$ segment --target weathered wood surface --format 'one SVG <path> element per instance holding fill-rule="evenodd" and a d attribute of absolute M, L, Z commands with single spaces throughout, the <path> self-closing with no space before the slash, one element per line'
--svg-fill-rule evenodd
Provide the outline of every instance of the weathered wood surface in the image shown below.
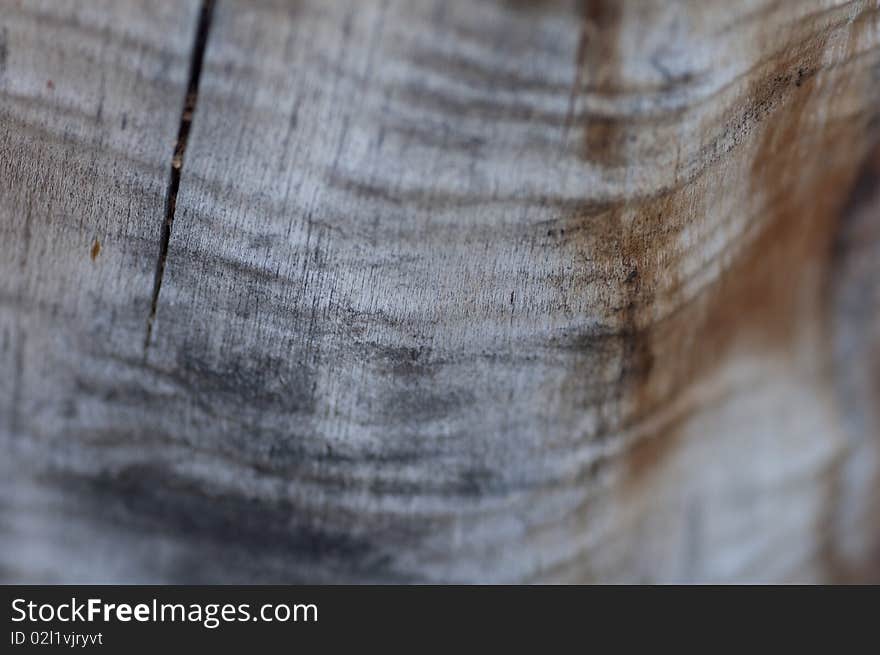
<path fill-rule="evenodd" d="M 255 582 L 260 581 L 801 581 L 877 579 L 880 454 L 877 408 L 880 331 L 880 211 L 876 167 L 861 165 L 880 134 L 880 6 L 879 2 L 619 2 L 218 0 L 208 28 L 195 107 L 184 107 L 196 47 L 200 2 L 5 2 L 0 5 L 0 430 L 3 439 L 0 574 L 11 581 Z M 179 188 L 170 173 L 182 115 L 192 115 L 184 153 L 178 146 Z M 162 237 L 172 188 L 173 228 Z"/>

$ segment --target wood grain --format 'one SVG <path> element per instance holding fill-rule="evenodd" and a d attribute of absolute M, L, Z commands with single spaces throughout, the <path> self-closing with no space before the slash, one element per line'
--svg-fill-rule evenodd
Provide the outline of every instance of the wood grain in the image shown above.
<path fill-rule="evenodd" d="M 6 580 L 195 582 L 454 581 L 861 581 L 877 575 L 878 458 L 876 257 L 871 255 L 878 208 L 866 159 L 880 132 L 880 7 L 877 2 L 611 2 L 218 0 L 211 20 L 167 235 L 168 178 L 191 72 L 200 3 L 83 2 L 68 9 L 28 1 L 3 8 L 0 304 L 3 437 L 9 444 L 0 570 Z"/>
<path fill-rule="evenodd" d="M 115 533 L 94 524 L 105 512 L 98 506 L 94 518 L 85 502 L 71 498 L 57 479 L 91 475 L 114 458 L 112 443 L 133 440 L 112 417 L 118 410 L 149 428 L 149 408 L 134 406 L 121 390 L 138 382 L 129 368 L 116 365 L 105 353 L 140 358 L 158 243 L 167 173 L 183 99 L 197 2 L 81 1 L 75 2 L 4 2 L 0 8 L 4 52 L 0 83 L 0 199 L 0 272 L 2 341 L 0 399 L 4 460 L 2 517 L 4 538 L 0 558 L 5 580 L 123 579 L 134 574 L 125 554 L 108 555 L 122 544 Z M 92 451 L 103 451 L 107 457 L 93 457 Z"/>

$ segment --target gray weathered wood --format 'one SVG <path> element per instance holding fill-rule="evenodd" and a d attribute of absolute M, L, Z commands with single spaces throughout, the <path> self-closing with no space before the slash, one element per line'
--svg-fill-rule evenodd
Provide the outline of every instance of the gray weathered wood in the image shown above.
<path fill-rule="evenodd" d="M 610 2 L 219 0 L 211 22 L 152 329 L 145 344 L 171 162 L 191 60 L 199 3 L 83 2 L 66 11 L 51 2 L 3 6 L 3 27 L 0 305 L 3 436 L 9 443 L 0 569 L 11 580 L 119 581 L 802 581 L 866 578 L 876 557 L 878 492 L 877 397 L 866 355 L 876 351 L 877 260 L 852 247 L 853 235 L 874 230 L 878 202 L 846 205 L 880 116 L 880 9 L 877 2 Z"/>
<path fill-rule="evenodd" d="M 108 353 L 125 360 L 142 358 L 143 334 L 154 270 L 169 163 L 184 95 L 197 2 L 105 1 L 83 0 L 75 2 L 0 2 L 0 153 L 0 328 L 2 332 L 0 390 L 0 433 L 3 439 L 2 481 L 0 566 L 6 579 L 36 581 L 137 579 L 147 581 L 131 563 L 138 556 L 119 552 L 121 536 L 97 523 L 111 513 L 111 501 L 99 500 L 89 508 L 89 497 L 74 491 L 117 457 L 120 449 L 138 449 L 136 434 L 125 432 L 116 415 L 122 413 L 148 429 L 151 409 L 134 406 L 124 389 L 139 382 L 127 365 L 118 364 Z"/>

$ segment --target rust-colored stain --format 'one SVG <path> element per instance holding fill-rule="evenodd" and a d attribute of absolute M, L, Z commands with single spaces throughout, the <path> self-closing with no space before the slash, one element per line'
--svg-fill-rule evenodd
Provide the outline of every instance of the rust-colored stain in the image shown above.
<path fill-rule="evenodd" d="M 604 328 L 592 328 L 564 345 L 570 349 L 571 372 L 564 391 L 570 403 L 598 414 L 595 429 L 583 438 L 599 441 L 628 434 L 634 438 L 620 460 L 623 502 L 650 505 L 653 501 L 644 489 L 681 447 L 691 418 L 706 407 L 686 405 L 672 411 L 675 401 L 700 384 L 739 352 L 763 352 L 794 359 L 802 330 L 821 322 L 825 310 L 822 291 L 841 208 L 856 173 L 865 126 L 858 121 L 818 122 L 820 103 L 864 92 L 854 80 L 836 73 L 834 88 L 819 85 L 825 37 L 812 35 L 781 51 L 779 59 L 756 70 L 753 83 L 729 104 L 719 126 L 728 149 L 720 141 L 697 154 L 703 159 L 700 172 L 653 196 L 600 203 L 586 201 L 562 221 L 563 229 L 548 231 L 549 242 L 566 251 L 575 271 L 563 280 L 562 297 L 586 293 L 592 306 L 604 310 Z M 726 253 L 722 272 L 695 296 L 685 295 L 687 279 L 680 279 L 688 232 L 711 218 L 704 200 L 724 176 L 717 168 L 736 167 L 743 161 L 752 163 L 747 182 L 760 203 Z M 599 88 L 613 82 L 617 19 L 591 3 L 576 56 L 586 84 Z M 624 136 L 616 132 L 614 120 L 586 122 L 584 159 L 609 168 L 629 165 Z"/>
<path fill-rule="evenodd" d="M 787 362 L 798 372 L 802 356 L 822 361 L 831 340 L 816 335 L 828 313 L 824 291 L 843 206 L 869 142 L 871 112 L 840 119 L 847 107 L 872 105 L 865 99 L 878 88 L 869 68 L 841 64 L 825 70 L 831 33 L 810 17 L 797 24 L 772 57 L 754 62 L 740 88 L 717 95 L 717 111 L 698 125 L 689 107 L 662 120 L 677 122 L 680 145 L 699 144 L 699 148 L 677 150 L 671 183 L 641 197 L 631 193 L 611 198 L 594 198 L 585 186 L 583 199 L 535 236 L 566 265 L 551 279 L 557 287 L 554 303 L 572 313 L 588 306 L 590 322 L 578 333 L 567 333 L 551 341 L 568 369 L 560 393 L 563 410 L 581 417 L 576 441 L 594 443 L 601 454 L 578 474 L 593 488 L 609 491 L 590 495 L 569 516 L 572 532 L 591 530 L 593 508 L 613 497 L 621 521 L 637 524 L 647 520 L 655 509 L 675 510 L 653 491 L 669 492 L 669 474 L 693 440 L 713 438 L 694 429 L 695 421 L 713 411 L 706 403 L 725 403 L 730 397 L 711 399 L 697 391 L 743 354 Z M 591 170 L 610 179 L 638 163 L 634 140 L 658 144 L 653 121 L 638 123 L 612 115 L 591 115 L 576 106 L 582 93 L 613 95 L 624 85 L 621 48 L 629 17 L 620 15 L 629 5 L 598 1 L 581 3 L 581 22 L 565 129 L 580 136 L 577 153 Z M 694 259 L 687 253 L 702 230 L 724 232 L 727 246 L 707 264 L 713 272 L 693 280 Z M 556 566 L 553 576 L 590 581 L 591 560 L 586 552 Z M 828 511 L 816 533 L 824 545 L 838 507 L 839 484 L 829 483 Z M 864 55 L 855 50 L 866 41 L 850 35 L 848 62 Z M 855 32 L 871 24 L 871 11 L 863 12 L 849 28 Z M 807 384 L 832 385 L 822 365 Z M 736 198 L 742 206 L 718 210 L 718 198 Z M 821 556 L 831 563 L 836 557 L 833 543 Z M 663 92 L 692 78 L 669 79 Z M 697 536 L 692 547 L 696 553 L 702 547 Z"/>
<path fill-rule="evenodd" d="M 93 262 L 97 259 L 101 251 L 101 245 L 99 239 L 96 237 L 91 248 L 90 255 Z"/>
<path fill-rule="evenodd" d="M 621 392 L 633 405 L 624 427 L 655 415 L 688 387 L 699 384 L 738 350 L 772 352 L 785 356 L 793 352 L 800 328 L 822 321 L 822 284 L 841 202 L 852 182 L 856 162 L 825 158 L 820 166 L 803 159 L 804 145 L 821 158 L 824 153 L 853 153 L 857 148 L 853 125 L 829 124 L 819 127 L 811 123 L 815 74 L 826 43 L 817 38 L 761 76 L 747 93 L 752 102 L 731 107 L 730 124 L 745 132 L 743 145 L 752 161 L 751 188 L 764 195 L 764 210 L 754 216 L 746 232 L 734 245 L 741 249 L 715 282 L 669 317 L 656 322 L 632 309 L 627 316 L 635 344 L 628 348 L 634 354 L 645 349 L 654 353 L 654 368 L 634 377 Z M 627 485 L 637 485 L 679 447 L 684 426 L 694 408 L 684 416 L 673 416 L 637 440 L 626 456 Z M 651 232 L 641 228 L 642 244 L 627 240 L 626 256 L 639 264 L 644 289 L 633 300 L 647 310 L 656 294 L 675 294 L 681 281 L 674 278 L 675 263 L 666 268 L 655 265 L 658 252 L 676 252 L 675 239 L 650 239 Z M 688 209 L 687 194 L 700 194 L 705 178 L 670 193 L 662 227 L 659 218 L 652 232 L 679 234 L 694 220 Z M 649 201 L 637 213 L 655 212 L 654 201 Z M 728 157 L 744 156 L 734 151 Z"/>

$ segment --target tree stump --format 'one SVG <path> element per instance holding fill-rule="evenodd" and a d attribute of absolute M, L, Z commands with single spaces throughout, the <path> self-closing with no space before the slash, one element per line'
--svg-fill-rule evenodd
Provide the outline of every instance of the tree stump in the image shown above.
<path fill-rule="evenodd" d="M 880 4 L 877 0 L 780 2 L 433 0 L 79 0 L 63 3 L 12 0 L 0 4 L 0 439 L 0 574 L 4 582 L 796 582 L 880 580 L 880 149 Z"/>

